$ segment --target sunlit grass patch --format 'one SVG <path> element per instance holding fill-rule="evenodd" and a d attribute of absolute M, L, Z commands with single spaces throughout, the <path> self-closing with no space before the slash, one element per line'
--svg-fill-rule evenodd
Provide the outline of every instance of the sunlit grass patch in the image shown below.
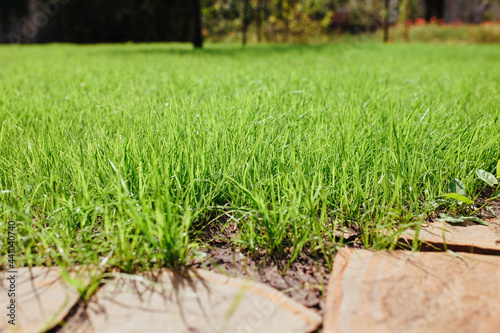
<path fill-rule="evenodd" d="M 499 159 L 500 70 L 498 46 L 389 45 L 341 43 L 315 46 L 265 45 L 261 46 L 209 45 L 206 50 L 192 51 L 187 45 L 113 45 L 91 46 L 55 45 L 0 48 L 0 205 L 2 234 L 8 220 L 18 221 L 19 260 L 23 264 L 83 264 L 110 265 L 129 272 L 161 266 L 183 266 L 202 244 L 203 232 L 208 225 L 235 223 L 237 232 L 229 242 L 251 252 L 294 259 L 302 253 L 322 255 L 329 264 L 335 251 L 345 244 L 344 228 L 352 228 L 359 233 L 358 242 L 373 249 L 395 248 L 396 235 L 439 210 L 452 214 L 459 208 L 453 200 L 442 196 L 456 177 L 463 182 L 468 196 L 474 197 L 483 186 L 475 174 L 478 168 L 494 173 Z"/>

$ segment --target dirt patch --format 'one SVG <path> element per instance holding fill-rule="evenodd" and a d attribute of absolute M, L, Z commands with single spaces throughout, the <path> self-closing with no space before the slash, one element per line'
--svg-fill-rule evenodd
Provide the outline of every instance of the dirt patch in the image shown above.
<path fill-rule="evenodd" d="M 255 259 L 227 246 L 222 248 L 213 248 L 204 250 L 205 258 L 201 259 L 195 259 L 190 263 L 190 267 L 197 268 L 203 268 L 211 271 L 220 272 L 236 277 L 245 278 L 250 278 L 255 281 L 263 283 L 282 291 L 288 296 L 309 308 L 316 310 L 323 315 L 325 306 L 325 292 L 327 283 L 330 275 L 326 266 L 323 262 L 314 260 L 305 256 L 296 259 L 283 274 L 283 269 L 289 261 L 277 262 L 266 256 L 260 259 Z"/>
<path fill-rule="evenodd" d="M 484 208 L 478 213 L 478 217 L 487 219 L 496 218 L 500 217 L 500 198 L 498 198 L 493 200 Z M 480 196 L 476 200 L 476 206 L 480 206 L 487 202 L 487 200 L 493 196 L 495 188 L 489 186 L 484 189 Z"/>
<path fill-rule="evenodd" d="M 311 253 L 310 249 L 304 248 L 299 256 L 287 268 L 291 255 L 291 251 L 283 255 L 279 259 L 271 257 L 265 253 L 249 253 L 234 247 L 233 240 L 238 237 L 238 227 L 235 222 L 231 222 L 224 217 L 219 217 L 218 221 L 207 225 L 198 236 L 205 248 L 201 250 L 202 254 L 188 263 L 188 267 L 195 268 L 202 268 L 212 271 L 223 273 L 233 277 L 246 278 L 269 285 L 307 307 L 314 310 L 323 316 L 325 309 L 326 290 L 330 276 L 330 272 L 327 263 L 321 255 Z M 351 247 L 362 248 L 359 238 L 359 230 L 348 228 L 342 234 L 336 235 L 337 241 L 342 237 L 344 245 Z"/>

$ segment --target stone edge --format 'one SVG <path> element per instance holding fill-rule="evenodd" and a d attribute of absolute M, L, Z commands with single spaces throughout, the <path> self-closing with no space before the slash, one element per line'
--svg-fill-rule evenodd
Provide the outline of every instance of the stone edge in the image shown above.
<path fill-rule="evenodd" d="M 338 317 L 343 296 L 341 293 L 341 289 L 339 285 L 342 281 L 342 277 L 352 255 L 354 254 L 355 250 L 350 248 L 343 248 L 335 256 L 333 269 L 327 289 L 326 305 L 325 314 L 333 314 L 329 316 L 324 315 L 323 328 L 323 332 L 328 333 L 335 332 L 338 322 Z M 335 290 L 339 290 L 337 294 L 335 294 Z"/>
<path fill-rule="evenodd" d="M 311 326 L 311 331 L 315 330 L 322 324 L 322 317 L 314 311 L 297 302 L 285 295 L 281 291 L 261 283 L 228 276 L 222 274 L 216 273 L 201 269 L 197 269 L 189 274 L 194 277 L 200 277 L 205 280 L 214 283 L 231 287 L 237 289 L 243 289 L 258 295 L 275 303 L 283 309 L 292 314 L 304 320 L 307 324 Z"/>

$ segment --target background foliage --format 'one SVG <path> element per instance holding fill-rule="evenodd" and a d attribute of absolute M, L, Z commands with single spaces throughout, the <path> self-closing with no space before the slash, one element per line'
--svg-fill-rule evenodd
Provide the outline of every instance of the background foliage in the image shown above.
<path fill-rule="evenodd" d="M 190 41 L 194 32 L 200 29 L 192 29 L 193 13 L 198 12 L 194 4 L 199 3 L 202 17 L 202 34 L 207 41 L 241 41 L 239 40 L 278 42 L 306 42 L 318 37 L 332 36 L 345 31 L 356 34 L 375 31 L 383 25 L 383 19 L 389 10 L 390 25 L 403 24 L 434 13 L 424 9 L 420 0 L 391 0 L 387 10 L 383 0 L 194 0 L 187 1 L 179 0 L 162 1 L 158 0 L 111 0 L 107 1 L 87 0 L 0 0 L 0 42 L 6 42 L 8 33 L 14 31 L 20 35 L 27 24 L 32 24 L 37 12 L 44 13 L 43 5 L 58 3 L 57 15 L 50 15 L 48 22 L 40 27 L 36 37 L 19 39 L 25 42 L 65 42 L 88 43 L 111 42 Z M 482 14 L 483 20 L 497 20 L 500 8 L 490 6 L 496 1 L 482 1 Z M 486 41 L 496 38 L 472 38 Z M 405 32 L 405 40 L 410 34 Z M 496 13 L 492 8 L 497 8 Z"/>

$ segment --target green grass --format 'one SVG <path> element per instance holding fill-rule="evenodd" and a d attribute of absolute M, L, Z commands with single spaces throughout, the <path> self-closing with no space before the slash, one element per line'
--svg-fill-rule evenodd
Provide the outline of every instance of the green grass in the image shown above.
<path fill-rule="evenodd" d="M 205 50 L 193 51 L 189 45 L 172 44 L 79 46 L 63 45 L 0 47 L 0 233 L 6 236 L 7 220 L 18 221 L 18 265 L 51 264 L 102 264 L 133 272 L 161 266 L 180 267 L 205 243 L 204 230 L 208 225 L 237 223 L 238 235 L 230 242 L 247 251 L 293 260 L 301 253 L 323 255 L 330 265 L 333 254 L 345 241 L 334 235 L 347 226 L 360 230 L 363 245 L 374 249 L 395 248 L 395 235 L 406 227 L 416 225 L 438 209 L 452 214 L 461 209 L 450 199 L 442 197 L 454 177 L 463 180 L 472 199 L 483 188 L 474 171 L 479 168 L 494 172 L 500 156 L 500 69 L 498 45 L 388 45 L 347 42 L 320 46 L 284 45 L 249 46 L 243 50 L 239 45 L 208 45 Z M 2 262 L 6 260 L 6 239 L 2 236 Z"/>

